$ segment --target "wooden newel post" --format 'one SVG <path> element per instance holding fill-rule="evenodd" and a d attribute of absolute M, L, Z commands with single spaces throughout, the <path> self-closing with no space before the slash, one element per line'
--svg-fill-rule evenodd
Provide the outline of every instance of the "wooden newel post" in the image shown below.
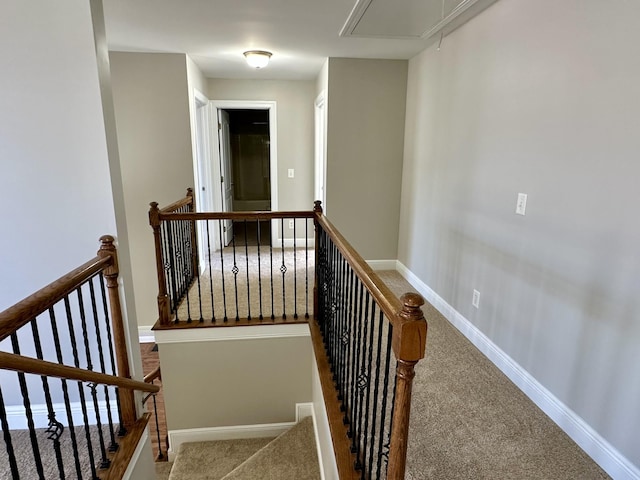
<path fill-rule="evenodd" d="M 149 222 L 153 230 L 154 240 L 155 246 L 156 266 L 158 282 L 158 295 L 157 297 L 159 320 L 160 325 L 170 325 L 169 300 L 166 287 L 166 280 L 162 250 L 162 246 L 160 213 L 157 202 L 151 202 L 149 214 Z"/>
<path fill-rule="evenodd" d="M 198 260 L 197 236 L 196 231 L 196 221 L 192 220 L 190 223 L 191 231 L 191 242 L 192 250 L 191 254 L 192 260 L 192 270 L 194 277 L 199 275 Z M 190 202 L 188 205 L 190 213 L 195 213 L 195 200 L 192 188 L 187 188 L 186 198 L 190 198 Z"/>
<path fill-rule="evenodd" d="M 427 332 L 427 324 L 420 308 L 424 303 L 424 299 L 418 293 L 406 293 L 401 298 L 403 307 L 394 324 L 392 346 L 397 359 L 396 380 L 396 392 L 389 453 L 388 480 L 404 480 L 406 462 L 408 435 L 411 401 L 412 383 L 415 375 L 414 367 L 417 362 L 424 357 Z"/>
<path fill-rule="evenodd" d="M 319 261 L 319 247 L 321 230 L 318 219 L 323 215 L 322 202 L 317 199 L 314 203 L 313 213 L 314 211 L 315 243 L 315 247 L 314 280 L 313 295 L 314 317 L 317 323 L 320 321 L 320 315 L 318 303 L 318 279 L 320 262 Z"/>
<path fill-rule="evenodd" d="M 116 357 L 117 371 L 118 377 L 131 378 L 122 311 L 119 293 L 118 277 L 119 273 L 117 254 L 113 236 L 105 235 L 100 238 L 101 245 L 97 255 L 101 257 L 111 257 L 112 264 L 103 271 L 107 286 L 109 298 L 114 346 Z M 118 392 L 122 418 L 119 434 L 123 434 L 136 422 L 136 412 L 134 394 L 133 390 L 120 388 Z"/>

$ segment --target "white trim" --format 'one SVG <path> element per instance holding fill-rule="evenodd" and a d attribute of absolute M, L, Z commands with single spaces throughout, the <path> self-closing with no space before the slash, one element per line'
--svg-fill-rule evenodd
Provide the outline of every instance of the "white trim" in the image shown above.
<path fill-rule="evenodd" d="M 270 172 L 271 194 L 271 211 L 278 211 L 278 179 L 277 156 L 277 101 L 258 101 L 236 100 L 210 100 L 210 104 L 216 112 L 222 109 L 240 109 L 263 110 L 268 110 L 269 114 L 269 130 L 270 152 Z M 219 149 L 215 147 L 213 162 L 219 164 Z M 218 143 L 218 135 L 213 135 L 216 147 Z M 212 183 L 211 188 L 214 189 L 215 179 L 212 179 Z"/>
<path fill-rule="evenodd" d="M 295 244 L 296 248 L 302 248 L 308 245 L 310 250 L 315 247 L 315 238 L 295 238 Z M 281 249 L 283 242 L 282 237 L 278 236 L 275 240 L 275 242 L 272 246 L 273 249 Z M 284 248 L 293 248 L 294 244 L 294 238 L 284 238 Z"/>
<path fill-rule="evenodd" d="M 188 429 L 172 430 L 168 431 L 169 445 L 169 461 L 174 461 L 177 453 L 182 443 L 210 441 L 231 440 L 253 438 L 276 437 L 285 432 L 295 425 L 295 422 L 285 422 L 281 423 L 231 426 Z"/>
<path fill-rule="evenodd" d="M 232 321 L 226 326 L 221 326 L 218 328 L 192 328 L 182 329 L 160 330 L 154 331 L 157 344 L 200 342 L 245 340 L 250 339 L 263 339 L 293 337 L 310 337 L 309 325 L 305 323 L 295 324 L 259 325 L 235 326 Z"/>
<path fill-rule="evenodd" d="M 139 343 L 155 343 L 155 336 L 151 326 L 139 326 L 138 331 Z"/>
<path fill-rule="evenodd" d="M 516 362 L 496 345 L 472 323 L 450 305 L 403 264 L 398 260 L 396 269 L 411 284 L 451 323 L 510 379 L 602 468 L 612 477 L 618 480 L 640 480 L 640 470 L 580 417 L 556 397 Z"/>
<path fill-rule="evenodd" d="M 296 411 L 295 415 L 296 423 L 300 422 L 303 419 L 308 417 L 313 416 L 313 403 L 309 402 L 307 403 L 297 403 L 295 406 Z"/>
<path fill-rule="evenodd" d="M 10 430 L 23 430 L 28 429 L 27 419 L 24 406 L 20 405 L 5 406 L 7 420 Z M 35 428 L 47 428 L 49 424 L 48 413 L 48 409 L 46 404 L 32 404 L 31 407 L 33 420 Z M 74 425 L 80 425 L 84 424 L 82 407 L 82 402 L 70 402 L 71 417 Z M 66 426 L 69 424 L 64 403 L 54 403 L 52 406 L 55 412 L 57 420 Z M 107 418 L 107 407 L 105 401 L 98 401 L 98 409 L 102 423 L 105 423 Z M 86 402 L 89 425 L 93 425 L 97 423 L 95 414 L 92 403 Z M 117 417 L 117 409 L 115 404 L 115 400 L 112 399 L 111 412 L 113 417 Z"/>
<path fill-rule="evenodd" d="M 123 475 L 123 480 L 129 480 L 135 469 L 138 461 L 143 451 L 149 436 L 148 427 L 144 430 L 140 439 L 125 471 Z"/>
<path fill-rule="evenodd" d="M 366 260 L 366 262 L 374 271 L 389 270 L 397 270 L 397 260 Z"/>

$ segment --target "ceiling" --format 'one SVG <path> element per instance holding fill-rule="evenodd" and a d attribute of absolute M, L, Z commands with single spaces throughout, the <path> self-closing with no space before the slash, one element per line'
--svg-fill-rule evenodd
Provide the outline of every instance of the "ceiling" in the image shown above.
<path fill-rule="evenodd" d="M 108 43 L 110 50 L 121 51 L 186 53 L 193 59 L 207 77 L 279 79 L 312 79 L 316 77 L 327 57 L 408 59 L 420 52 L 434 40 L 414 34 L 417 27 L 435 23 L 429 19 L 416 22 L 416 14 L 425 15 L 432 11 L 440 15 L 440 5 L 453 0 L 340 0 L 103 0 Z M 271 62 L 266 69 L 254 70 L 245 65 L 242 53 L 253 48 L 274 52 Z M 352 10 L 359 15 L 368 10 L 379 15 L 368 20 L 364 34 L 358 30 L 339 35 L 349 18 L 353 27 L 361 21 L 350 14 Z M 401 32 L 405 25 L 414 29 L 405 36 Z"/>
<path fill-rule="evenodd" d="M 440 38 L 440 31 L 445 35 L 497 0 L 103 0 L 107 37 L 110 50 L 121 51 L 186 53 L 193 59 L 207 77 L 279 79 L 315 79 L 327 57 L 394 59 L 409 59 Z M 242 55 L 246 50 L 266 50 L 274 53 L 269 66 L 261 70 L 254 70 L 247 66 Z"/>

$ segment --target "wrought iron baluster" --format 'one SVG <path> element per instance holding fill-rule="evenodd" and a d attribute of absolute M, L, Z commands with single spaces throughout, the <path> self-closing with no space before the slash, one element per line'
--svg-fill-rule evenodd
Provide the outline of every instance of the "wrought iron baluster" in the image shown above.
<path fill-rule="evenodd" d="M 65 475 L 63 461 L 60 446 L 60 438 L 64 430 L 64 426 L 56 418 L 56 414 L 54 409 L 50 391 L 48 378 L 42 374 L 41 378 L 43 389 L 45 396 L 45 403 L 47 408 L 48 418 L 48 427 L 46 431 L 48 435 L 48 439 L 53 441 L 53 446 L 60 479 L 65 480 Z M 30 322 L 36 354 L 36 357 L 40 360 L 44 360 L 40 336 L 36 318 Z"/>
<path fill-rule="evenodd" d="M 249 266 L 248 242 L 247 233 L 247 221 L 245 218 L 244 223 L 244 233 L 245 253 L 246 269 L 247 291 L 247 310 L 248 308 L 247 320 L 250 321 L 251 319 L 251 308 L 250 289 Z"/>
<path fill-rule="evenodd" d="M 308 219 L 305 219 L 305 318 L 308 319 L 309 317 L 309 293 L 308 289 L 309 269 L 309 257 L 308 253 L 309 249 L 308 242 L 308 226 L 309 222 Z"/>
<path fill-rule="evenodd" d="M 220 252 L 221 268 L 220 270 L 221 274 L 221 278 L 223 298 L 223 305 L 224 315 L 223 320 L 225 324 L 228 320 L 227 308 L 226 295 L 225 280 L 224 257 L 224 252 L 225 244 L 222 233 L 223 229 L 222 224 L 223 220 L 218 220 L 218 226 L 220 246 Z"/>
<path fill-rule="evenodd" d="M 370 315 L 371 323 L 369 335 L 368 348 L 367 372 L 368 378 L 365 397 L 366 401 L 364 427 L 364 435 L 362 435 L 363 442 L 362 449 L 362 480 L 365 480 L 365 473 L 371 473 L 366 470 L 367 451 L 369 434 L 370 403 L 371 399 L 371 375 L 373 358 L 374 334 L 376 303 L 372 297 Z"/>
<path fill-rule="evenodd" d="M 186 296 L 187 314 L 187 323 L 191 323 L 193 319 L 191 315 L 191 301 L 189 291 L 191 283 L 193 265 L 192 258 L 192 254 L 190 246 L 191 242 L 191 237 L 188 226 L 190 222 L 184 220 L 178 222 L 181 227 L 181 245 L 184 250 L 181 260 L 182 264 L 181 270 L 182 274 L 181 282 L 182 284 L 181 293 L 180 297 Z"/>
<path fill-rule="evenodd" d="M 19 479 L 19 472 L 10 432 L 10 428 L 7 421 L 7 416 L 2 390 L 0 387 L 0 425 L 2 429 L 4 441 L 7 452 L 11 474 L 13 479 Z"/>
<path fill-rule="evenodd" d="M 376 362 L 374 385 L 373 400 L 376 407 L 377 407 L 379 398 L 380 369 L 382 346 L 384 315 L 381 309 L 380 310 L 378 320 L 378 330 L 376 336 L 377 339 Z M 371 477 L 373 477 L 373 459 L 375 454 L 374 449 L 376 442 L 377 423 L 376 422 L 378 409 L 374 407 L 372 417 L 372 425 L 371 440 L 369 452 L 369 458 L 368 471 Z M 383 427 L 382 425 L 380 431 Z"/>
<path fill-rule="evenodd" d="M 355 334 L 354 335 L 355 323 L 355 317 L 357 314 L 357 308 L 354 315 L 354 304 L 356 300 L 357 292 L 357 284 L 353 269 L 349 268 L 348 302 L 347 323 L 345 361 L 345 369 L 343 391 L 343 403 L 342 405 L 344 414 L 343 421 L 346 425 L 349 421 L 349 414 L 352 403 L 351 395 L 352 393 L 351 388 L 353 384 L 353 364 L 352 359 L 353 355 Z"/>
<path fill-rule="evenodd" d="M 17 373 L 19 381 L 20 389 L 23 400 L 29 433 L 36 469 L 39 479 L 44 480 L 44 475 L 43 466 L 36 434 L 31 405 L 25 374 L 21 372 Z M 14 332 L 10 335 L 13 351 L 13 353 L 20 355 L 20 349 L 18 339 L 16 332 Z"/>
<path fill-rule="evenodd" d="M 207 245 L 207 259 L 209 275 L 209 279 L 210 299 L 212 311 L 212 317 L 211 321 L 215 323 L 216 319 L 215 314 L 215 306 L 214 297 L 212 269 L 211 247 L 210 244 L 210 233 L 209 220 L 206 220 L 205 223 L 206 227 Z"/>
<path fill-rule="evenodd" d="M 81 468 L 79 460 L 79 451 L 75 431 L 71 408 L 67 382 L 65 379 L 61 379 L 61 383 L 67 418 L 67 422 L 74 455 L 74 464 L 76 471 L 77 477 L 81 479 Z M 49 307 L 49 315 L 56 354 L 57 363 L 63 364 L 63 359 L 55 312 L 53 307 Z"/>
<path fill-rule="evenodd" d="M 99 443 L 101 458 L 100 468 L 104 469 L 109 467 L 111 463 L 106 454 L 106 448 L 103 435 L 101 418 L 97 396 L 97 385 L 94 383 L 89 383 L 88 385 L 90 389 L 94 407 L 94 411 L 97 425 Z M 87 369 L 92 371 L 93 367 L 89 345 L 88 332 L 86 320 L 86 316 L 82 291 L 82 285 L 76 289 L 80 317 L 87 364 Z"/>
<path fill-rule="evenodd" d="M 391 357 L 392 337 L 392 326 L 389 322 L 388 325 L 385 361 L 382 399 L 381 416 L 380 422 L 381 428 L 378 444 L 378 456 L 376 469 L 377 477 L 382 479 L 381 474 L 382 459 L 385 458 L 385 464 L 388 462 L 389 445 L 384 443 L 384 439 L 386 431 L 386 419 L 388 395 L 389 375 L 391 368 L 390 361 Z M 389 427 L 389 433 L 391 431 Z"/>
<path fill-rule="evenodd" d="M 235 302 L 236 316 L 235 318 L 236 322 L 239 320 L 239 305 L 238 296 L 237 277 L 239 270 L 237 266 L 236 253 L 236 248 L 235 237 L 236 231 L 235 224 L 232 233 L 232 241 L 233 261 L 233 265 L 232 270 L 234 281 Z"/>
<path fill-rule="evenodd" d="M 100 366 L 100 371 L 107 374 L 106 370 L 103 347 L 101 331 L 98 314 L 94 285 L 93 282 L 95 277 L 89 280 L 89 286 L 92 310 L 94 321 Z M 106 385 L 103 386 L 105 400 L 106 404 L 110 438 L 110 444 L 108 448 L 110 452 L 115 452 L 118 448 L 115 438 L 109 391 L 109 387 Z"/>
<path fill-rule="evenodd" d="M 263 312 L 262 293 L 261 270 L 261 232 L 260 219 L 257 219 L 257 249 L 258 271 L 258 276 L 259 298 L 259 319 L 263 321 Z"/>
<path fill-rule="evenodd" d="M 198 297 L 199 317 L 199 321 L 200 323 L 204 322 L 203 312 L 202 297 L 201 281 L 199 267 L 199 263 L 197 254 L 196 249 L 196 245 L 193 245 L 193 239 L 196 238 L 195 225 L 195 221 L 189 222 L 191 234 L 191 251 L 192 249 L 191 255 L 192 261 L 190 262 L 192 265 L 192 270 L 195 269 L 192 273 L 191 279 L 195 276 L 197 284 Z M 188 289 L 187 290 L 187 296 L 188 294 Z"/>
<path fill-rule="evenodd" d="M 297 259 L 296 236 L 296 220 L 294 217 L 293 222 L 293 254 L 294 266 L 293 270 L 294 286 L 294 291 L 293 295 L 294 299 L 294 319 L 298 319 L 297 306 L 298 297 L 297 292 Z"/>
<path fill-rule="evenodd" d="M 175 315 L 175 323 L 179 323 L 178 300 L 179 293 L 178 292 L 176 264 L 177 260 L 174 243 L 173 223 L 170 221 L 166 221 L 166 225 L 169 251 L 169 276 L 172 287 L 170 290 L 174 293 L 170 299 L 171 305 L 171 310 Z"/>
<path fill-rule="evenodd" d="M 360 340 L 361 344 L 359 348 L 361 355 L 358 363 L 360 371 L 357 381 L 358 391 L 358 415 L 356 425 L 356 457 L 355 468 L 359 470 L 363 468 L 363 462 L 361 457 L 363 437 L 363 426 L 364 420 L 363 416 L 364 410 L 364 402 L 365 390 L 369 382 L 368 379 L 369 373 L 366 366 L 367 348 L 367 341 L 369 321 L 369 308 L 371 299 L 369 291 L 365 290 L 365 301 L 363 309 L 364 313 L 363 332 L 362 336 Z"/>
<path fill-rule="evenodd" d="M 270 282 L 271 304 L 271 319 L 275 321 L 274 308 L 274 292 L 273 269 L 273 239 L 269 242 L 270 262 Z M 271 221 L 271 226 L 273 227 L 273 221 Z"/>
<path fill-rule="evenodd" d="M 356 445 L 358 433 L 359 410 L 358 407 L 358 391 L 359 393 L 358 383 L 360 374 L 359 370 L 362 333 L 362 326 L 364 290 L 363 284 L 359 281 L 359 295 L 357 307 L 357 322 L 353 364 L 353 379 L 354 383 L 352 387 L 352 411 L 350 427 L 352 442 L 352 453 L 356 453 L 357 449 Z"/>
<path fill-rule="evenodd" d="M 89 459 L 92 477 L 95 480 L 98 478 L 96 472 L 95 461 L 92 442 L 88 422 L 88 416 L 84 392 L 82 382 L 78 381 L 77 383 L 83 417 L 85 435 L 87 442 L 87 448 Z M 71 310 L 69 296 L 64 296 L 64 303 L 72 349 L 74 364 L 75 368 L 80 368 L 79 358 Z"/>
<path fill-rule="evenodd" d="M 283 311 L 282 318 L 286 320 L 286 306 L 285 283 L 285 274 L 287 270 L 285 263 L 285 257 L 284 234 L 284 219 L 282 218 L 280 222 L 281 224 L 281 243 L 282 263 L 280 269 L 282 276 L 282 303 Z"/>

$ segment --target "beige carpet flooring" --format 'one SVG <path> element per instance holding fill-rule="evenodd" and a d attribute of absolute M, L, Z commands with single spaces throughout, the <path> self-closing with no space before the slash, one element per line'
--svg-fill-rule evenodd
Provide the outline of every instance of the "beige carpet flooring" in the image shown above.
<path fill-rule="evenodd" d="M 423 309 L 428 325 L 426 358 L 417 365 L 414 383 L 408 450 L 407 480 L 435 479 L 458 480 L 479 479 L 548 480 L 585 480 L 609 478 L 581 449 L 433 307 L 427 304 Z M 397 272 L 378 272 L 382 278 L 397 295 L 414 290 Z"/>
<path fill-rule="evenodd" d="M 314 250 L 302 248 L 271 249 L 262 245 L 258 259 L 258 247 L 252 245 L 245 250 L 244 245 L 235 249 L 235 256 L 232 248 L 226 247 L 221 258 L 219 254 L 213 254 L 203 273 L 192 285 L 187 298 L 182 301 L 178 309 L 177 318 L 182 321 L 190 319 L 197 322 L 201 317 L 206 321 L 211 321 L 214 315 L 217 322 L 222 322 L 225 316 L 232 322 L 236 317 L 258 319 L 261 313 L 265 319 L 271 318 L 272 313 L 276 318 L 281 318 L 284 313 L 290 321 L 296 313 L 302 318 L 313 310 Z M 237 273 L 233 274 L 235 265 Z"/>
<path fill-rule="evenodd" d="M 247 480 L 251 479 L 272 480 L 320 480 L 320 474 L 314 436 L 312 417 L 308 417 L 275 439 L 269 438 L 187 443 L 182 445 L 170 473 L 167 477 L 167 466 L 157 470 L 157 480 Z"/>

